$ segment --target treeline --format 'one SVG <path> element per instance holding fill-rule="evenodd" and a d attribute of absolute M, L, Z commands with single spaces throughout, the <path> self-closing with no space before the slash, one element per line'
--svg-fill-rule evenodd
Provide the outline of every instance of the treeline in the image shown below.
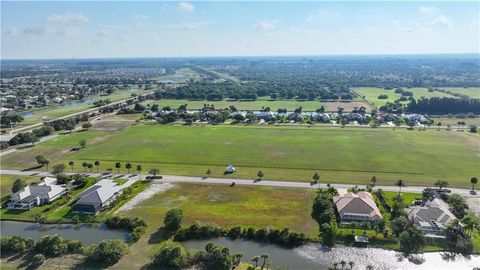
<path fill-rule="evenodd" d="M 308 237 L 303 233 L 292 232 L 287 227 L 281 230 L 274 228 L 265 229 L 265 228 L 256 229 L 252 227 L 246 228 L 239 226 L 235 226 L 227 230 L 212 224 L 206 224 L 202 225 L 198 223 L 193 223 L 188 227 L 177 230 L 174 236 L 174 240 L 183 242 L 183 241 L 214 238 L 218 237 L 225 236 L 233 240 L 236 239 L 242 239 L 275 244 L 286 247 L 296 247 L 304 244 L 308 241 Z"/>
<path fill-rule="evenodd" d="M 240 84 L 230 82 L 218 83 L 197 82 L 176 88 L 175 91 L 162 91 L 155 95 L 159 98 L 186 99 L 215 101 L 216 100 L 222 100 L 226 98 L 233 100 L 255 100 L 260 96 L 269 96 L 273 99 L 288 99 L 311 100 L 317 99 L 328 100 L 352 100 L 353 96 L 350 92 L 350 88 L 343 84 L 326 86 L 322 84 L 314 83 L 307 83 L 299 86 L 299 82 L 282 82 L 268 83 L 255 81 L 253 82 L 247 82 Z"/>
<path fill-rule="evenodd" d="M 79 240 L 65 240 L 59 235 L 49 235 L 41 237 L 37 242 L 31 239 L 26 239 L 16 236 L 0 238 L 0 247 L 2 255 L 8 255 L 29 253 L 34 256 L 28 262 L 31 268 L 39 267 L 47 258 L 52 258 L 70 254 L 81 254 L 86 255 L 86 260 L 91 266 L 102 267 L 108 267 L 118 262 L 128 251 L 128 246 L 120 240 L 105 240 L 93 245 L 85 247 Z"/>
<path fill-rule="evenodd" d="M 461 98 L 433 97 L 428 99 L 424 98 L 417 100 L 418 101 L 412 100 L 409 104 L 407 110 L 410 112 L 432 114 L 438 114 L 461 113 L 469 113 L 480 114 L 480 99 L 471 99 Z"/>
<path fill-rule="evenodd" d="M 320 233 L 321 241 L 322 245 L 329 246 L 333 246 L 335 242 L 337 235 L 337 227 L 336 214 L 335 207 L 333 203 L 333 196 L 338 195 L 338 191 L 335 188 L 331 187 L 325 190 L 321 189 L 318 190 L 317 195 L 313 204 L 311 216 L 318 222 L 320 229 Z"/>
<path fill-rule="evenodd" d="M 134 218 L 115 216 L 111 217 L 110 217 L 105 220 L 105 224 L 110 228 L 117 229 L 121 228 L 122 229 L 126 229 L 130 231 L 130 235 L 131 241 L 135 242 L 144 234 L 147 227 L 147 223 L 143 220 L 136 217 Z"/>

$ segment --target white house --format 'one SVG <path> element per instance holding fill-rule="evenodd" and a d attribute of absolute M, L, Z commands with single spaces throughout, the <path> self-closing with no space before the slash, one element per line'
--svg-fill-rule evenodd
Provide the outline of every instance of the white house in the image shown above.
<path fill-rule="evenodd" d="M 448 204 L 437 198 L 428 202 L 423 206 L 413 206 L 406 209 L 407 213 L 414 221 L 414 223 L 419 230 L 423 232 L 427 236 L 433 236 L 438 237 L 439 235 L 443 235 L 444 230 L 448 224 L 457 218 L 450 212 Z"/>
<path fill-rule="evenodd" d="M 7 204 L 8 208 L 31 210 L 31 208 L 35 206 L 39 206 L 43 204 L 49 203 L 59 198 L 66 193 L 66 189 L 58 184 L 56 178 L 49 177 L 45 177 L 39 184 L 35 185 L 30 185 L 19 191 L 11 195 L 11 196 Z"/>

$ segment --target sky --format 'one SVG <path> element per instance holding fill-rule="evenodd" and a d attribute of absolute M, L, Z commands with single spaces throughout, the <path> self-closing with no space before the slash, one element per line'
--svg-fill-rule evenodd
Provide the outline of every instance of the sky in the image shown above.
<path fill-rule="evenodd" d="M 202 1 L 183 2 L 125 1 L 118 2 L 90 1 L 47 2 L 43 1 L 1 1 L 1 59 L 10 59 L 144 57 L 233 56 L 302 55 L 346 55 L 464 53 L 478 53 L 480 49 L 479 25 L 480 19 L 480 2 L 435 2 L 431 1 L 385 2 L 339 1 L 335 2 L 292 2 Z"/>

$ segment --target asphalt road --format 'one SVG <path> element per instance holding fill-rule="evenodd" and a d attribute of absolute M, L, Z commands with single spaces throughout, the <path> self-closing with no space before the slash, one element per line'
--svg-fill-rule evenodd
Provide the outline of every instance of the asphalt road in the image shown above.
<path fill-rule="evenodd" d="M 311 185 L 310 183 L 304 182 L 273 181 L 267 180 L 256 181 L 249 179 L 237 179 L 215 178 L 210 177 L 206 178 L 186 176 L 168 175 L 161 175 L 164 177 L 159 181 L 173 183 L 197 183 L 220 184 L 230 185 L 234 181 L 236 185 L 259 186 L 284 187 L 289 188 L 309 188 L 326 187 L 326 184 Z M 24 175 L 27 176 L 51 176 L 50 172 L 40 171 L 25 171 L 1 169 L 0 174 Z M 480 195 L 470 195 L 470 189 L 449 188 L 453 193 L 457 193 L 465 197 L 480 198 Z M 145 178 L 148 174 L 135 175 L 137 174 L 113 174 L 110 174 L 109 178 L 115 177 L 133 179 Z M 408 186 L 402 188 L 402 192 L 417 193 L 421 194 L 425 187 L 417 186 Z M 394 186 L 377 186 L 373 189 L 382 189 L 385 191 L 398 191 L 398 187 Z M 346 189 L 356 186 L 351 184 L 330 184 L 338 189 Z M 101 176 L 101 173 L 86 173 L 93 177 Z M 361 189 L 366 186 L 358 185 Z"/>

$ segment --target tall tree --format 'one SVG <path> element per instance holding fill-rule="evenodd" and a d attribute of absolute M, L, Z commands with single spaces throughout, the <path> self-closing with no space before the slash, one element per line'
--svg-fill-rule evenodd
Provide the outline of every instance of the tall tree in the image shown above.
<path fill-rule="evenodd" d="M 472 183 L 472 192 L 475 188 L 476 183 L 477 185 L 478 179 L 477 177 L 472 177 L 470 180 L 471 185 Z"/>
<path fill-rule="evenodd" d="M 448 182 L 444 180 L 440 180 L 436 181 L 434 185 L 439 188 L 440 193 L 442 190 L 442 188 L 446 188 L 448 186 Z"/>
<path fill-rule="evenodd" d="M 265 253 L 262 253 L 260 257 L 263 259 L 262 266 L 261 265 L 261 270 L 263 270 L 269 257 L 269 254 Z"/>
<path fill-rule="evenodd" d="M 68 163 L 71 168 L 72 173 L 73 171 L 74 161 L 69 161 L 69 163 Z"/>
<path fill-rule="evenodd" d="M 86 172 L 88 165 L 88 163 L 87 162 L 83 162 L 82 164 L 82 168 L 83 166 L 85 171 Z"/>
<path fill-rule="evenodd" d="M 260 169 L 260 172 L 259 170 L 257 174 L 258 180 L 262 180 L 263 176 L 264 178 L 264 174 Z"/>
<path fill-rule="evenodd" d="M 319 173 L 317 171 L 312 177 L 312 178 L 315 182 L 316 183 L 319 181 L 320 177 Z"/>
<path fill-rule="evenodd" d="M 100 161 L 98 160 L 97 159 L 94 163 L 94 165 L 96 166 L 97 174 L 99 171 Z"/>
<path fill-rule="evenodd" d="M 155 176 L 160 172 L 159 169 L 155 168 L 153 168 L 149 170 L 149 174 L 153 174 L 153 176 Z"/>
<path fill-rule="evenodd" d="M 370 179 L 371 185 L 373 188 L 375 186 L 377 181 L 376 176 L 372 176 L 371 181 Z"/>
<path fill-rule="evenodd" d="M 167 231 L 175 231 L 181 228 L 181 227 L 183 223 L 183 214 L 182 210 L 176 208 L 172 208 L 167 211 L 167 212 L 164 219 L 164 226 Z"/>
<path fill-rule="evenodd" d="M 57 164 L 53 166 L 53 170 L 52 173 L 53 175 L 57 175 L 63 173 L 66 168 L 65 164 Z"/>
<path fill-rule="evenodd" d="M 117 172 L 118 174 L 121 167 L 121 163 L 120 162 L 116 162 L 115 164 L 115 168 L 117 168 Z"/>
<path fill-rule="evenodd" d="M 404 180 L 403 180 L 400 179 L 396 180 L 395 184 L 398 188 L 399 186 L 399 191 L 398 195 L 400 196 L 401 192 L 401 188 L 404 187 L 406 187 L 406 184 Z"/>
<path fill-rule="evenodd" d="M 126 163 L 125 166 L 128 171 L 129 175 L 130 173 L 130 171 L 132 167 L 132 164 L 130 163 Z"/>
<path fill-rule="evenodd" d="M 255 269 L 257 269 L 259 260 L 260 260 L 260 257 L 259 256 L 255 256 L 250 260 L 255 263 Z"/>

